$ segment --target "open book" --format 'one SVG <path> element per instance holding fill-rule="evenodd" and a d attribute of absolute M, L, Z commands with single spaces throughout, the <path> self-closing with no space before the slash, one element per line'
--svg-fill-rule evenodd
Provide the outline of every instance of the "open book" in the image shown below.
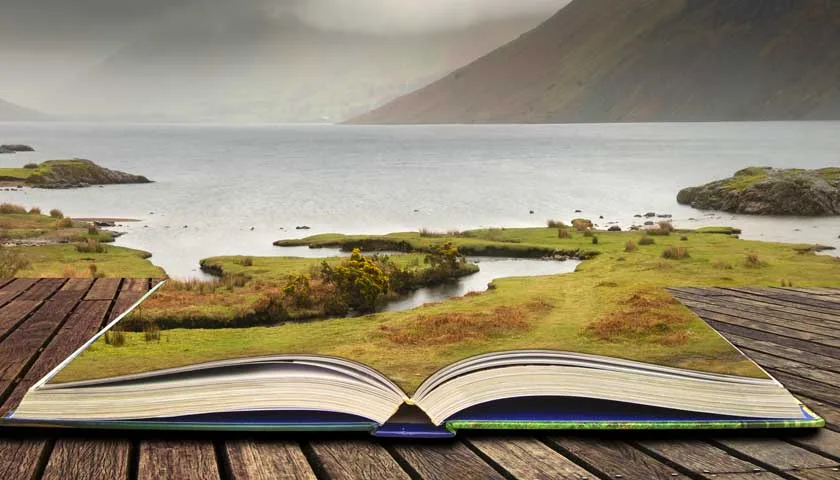
<path fill-rule="evenodd" d="M 269 355 L 246 343 L 236 346 L 229 357 L 162 368 L 148 367 L 180 349 L 189 358 L 191 345 L 159 339 L 139 356 L 129 349 L 147 349 L 148 342 L 118 346 L 104 338 L 130 311 L 115 320 L 37 384 L 27 394 L 5 422 L 20 425 L 45 425 L 108 428 L 247 430 L 364 430 L 380 436 L 449 436 L 461 429 L 526 429 L 735 428 L 820 427 L 824 422 L 795 399 L 785 388 L 713 331 L 738 366 L 735 374 L 674 367 L 603 355 L 540 348 L 500 350 L 466 357 L 441 366 L 412 389 L 410 382 L 397 383 L 382 371 L 354 359 L 321 353 L 277 352 Z M 342 336 L 335 332 L 334 343 L 342 343 Z M 198 344 L 204 337 L 188 337 Z"/>

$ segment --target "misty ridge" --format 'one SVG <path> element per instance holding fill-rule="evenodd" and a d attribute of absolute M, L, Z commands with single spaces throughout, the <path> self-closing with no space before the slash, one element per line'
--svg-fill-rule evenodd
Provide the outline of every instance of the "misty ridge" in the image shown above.
<path fill-rule="evenodd" d="M 11 73 L 0 76 L 0 120 L 66 119 L 71 120 L 213 122 L 338 122 L 364 113 L 427 84 L 513 40 L 533 28 L 567 4 L 569 0 L 474 0 L 407 2 L 396 0 L 247 0 L 233 3 L 221 0 L 152 0 L 141 2 L 97 0 L 61 1 L 0 0 L 0 62 Z"/>

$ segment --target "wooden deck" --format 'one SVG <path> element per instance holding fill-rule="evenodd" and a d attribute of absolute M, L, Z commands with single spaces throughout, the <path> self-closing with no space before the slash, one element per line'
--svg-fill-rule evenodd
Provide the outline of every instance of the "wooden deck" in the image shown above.
<path fill-rule="evenodd" d="M 840 289 L 680 288 L 671 292 L 771 373 L 827 421 L 828 427 L 815 433 L 777 432 L 762 436 L 724 435 L 719 433 L 571 435 L 565 433 L 530 435 L 460 435 L 457 440 L 442 442 L 389 442 L 361 436 L 210 435 L 200 434 L 164 438 L 150 434 L 0 430 L 0 479 L 175 478 L 179 479 L 258 478 L 342 479 L 347 478 L 568 479 L 840 479 Z M 29 387 L 150 287 L 150 279 L 18 279 L 0 281 L 0 414 L 8 413 Z"/>

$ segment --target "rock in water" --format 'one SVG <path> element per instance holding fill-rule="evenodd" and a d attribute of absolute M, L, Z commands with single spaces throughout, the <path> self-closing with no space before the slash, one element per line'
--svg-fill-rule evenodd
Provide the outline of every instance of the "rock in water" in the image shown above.
<path fill-rule="evenodd" d="M 26 180 L 29 185 L 36 188 L 77 188 L 92 185 L 152 183 L 149 179 L 143 176 L 130 174 L 101 167 L 89 160 L 79 159 L 71 160 L 52 160 L 41 163 Z"/>
<path fill-rule="evenodd" d="M 18 144 L 4 144 L 0 146 L 0 153 L 28 152 L 33 152 L 34 148 L 28 145 Z"/>
<path fill-rule="evenodd" d="M 733 177 L 712 182 L 701 186 L 685 188 L 678 193 L 677 202 L 701 209 L 710 209 L 743 214 L 812 216 L 840 215 L 840 168 L 833 167 L 814 170 L 796 169 L 777 169 L 769 167 L 749 167 L 736 172 Z"/>

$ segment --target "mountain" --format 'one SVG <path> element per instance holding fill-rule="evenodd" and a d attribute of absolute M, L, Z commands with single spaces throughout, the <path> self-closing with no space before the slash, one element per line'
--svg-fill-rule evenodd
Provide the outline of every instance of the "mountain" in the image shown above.
<path fill-rule="evenodd" d="M 126 44 L 97 65 L 83 73 L 48 99 L 51 111 L 81 118 L 165 121 L 274 122 L 312 122 L 339 121 L 368 111 L 391 99 L 420 87 L 508 42 L 537 25 L 545 18 L 529 17 L 498 20 L 444 32 L 382 36 L 371 34 L 321 30 L 292 17 L 264 18 L 237 10 L 232 2 L 225 14 L 208 15 L 214 22 L 199 22 L 190 18 L 201 13 L 194 10 L 184 11 L 185 18 L 173 15 L 154 27 L 150 32 Z"/>
<path fill-rule="evenodd" d="M 400 98 L 355 119 L 352 123 L 519 123 L 807 120 L 840 119 L 840 2 L 816 0 L 575 0 L 547 21 L 521 37 L 424 88 Z"/>
<path fill-rule="evenodd" d="M 43 114 L 0 99 L 0 121 L 27 121 L 44 120 L 47 116 Z"/>

